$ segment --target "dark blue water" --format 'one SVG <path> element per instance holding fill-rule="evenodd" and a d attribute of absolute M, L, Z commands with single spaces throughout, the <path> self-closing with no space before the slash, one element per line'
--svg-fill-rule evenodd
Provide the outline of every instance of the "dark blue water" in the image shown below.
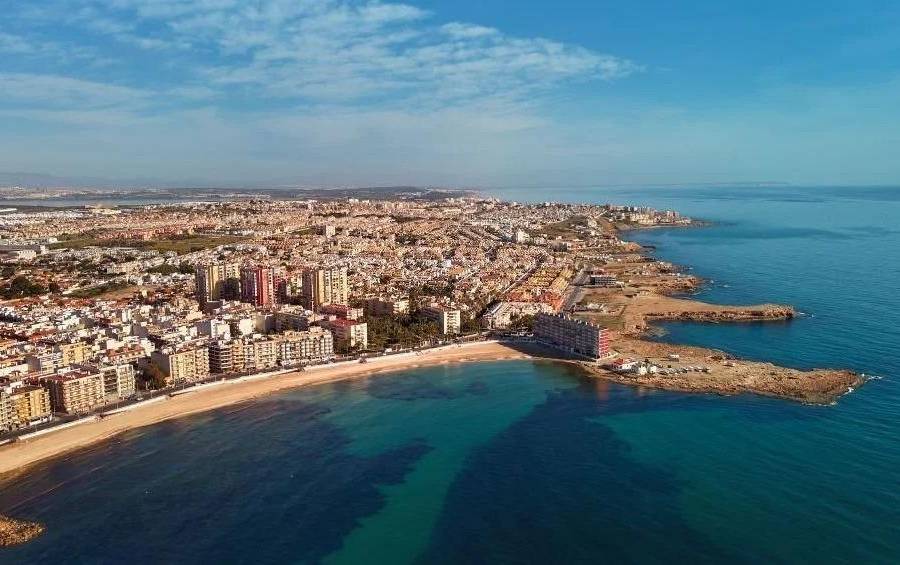
<path fill-rule="evenodd" d="M 586 379 L 564 367 L 520 361 L 440 367 L 292 391 L 231 408 L 139 430 L 44 467 L 0 491 L 0 512 L 46 522 L 48 533 L 28 545 L 0 552 L 0 563 L 60 562 L 65 563 L 283 563 L 499 563 L 693 562 L 892 563 L 900 561 L 900 366 L 895 349 L 900 342 L 900 191 L 889 189 L 704 189 L 553 191 L 557 199 L 652 204 L 720 222 L 710 228 L 639 232 L 631 237 L 656 246 L 661 257 L 693 266 L 697 274 L 712 280 L 699 298 L 730 303 L 786 302 L 808 314 L 788 324 L 716 326 L 669 324 L 664 339 L 719 347 L 741 355 L 799 367 L 838 366 L 883 376 L 826 408 L 750 396 L 725 398 L 633 390 Z"/>

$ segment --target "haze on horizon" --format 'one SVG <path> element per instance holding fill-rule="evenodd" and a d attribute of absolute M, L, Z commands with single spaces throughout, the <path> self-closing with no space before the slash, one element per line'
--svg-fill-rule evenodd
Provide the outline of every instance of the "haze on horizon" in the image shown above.
<path fill-rule="evenodd" d="M 513 186 L 702 183 L 774 181 L 801 184 L 899 184 L 900 175 L 900 4 L 871 0 L 825 2 L 764 0 L 745 7 L 710 1 L 638 0 L 631 2 L 576 0 L 550 2 L 483 0 L 384 2 L 321 0 L 117 0 L 95 1 L 44 0 L 8 4 L 0 25 L 0 170 L 84 178 L 145 179 L 184 184 Z"/>

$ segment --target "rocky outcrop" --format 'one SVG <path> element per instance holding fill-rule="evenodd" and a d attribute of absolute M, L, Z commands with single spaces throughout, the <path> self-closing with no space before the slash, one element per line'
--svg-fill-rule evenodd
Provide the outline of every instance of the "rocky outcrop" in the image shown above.
<path fill-rule="evenodd" d="M 18 520 L 2 516 L 0 516 L 0 547 L 6 547 L 25 543 L 37 537 L 43 533 L 45 529 L 43 525 L 33 522 Z"/>
<path fill-rule="evenodd" d="M 774 305 L 758 308 L 745 309 L 730 307 L 724 307 L 720 309 L 700 310 L 680 310 L 661 312 L 645 312 L 645 319 L 652 320 L 688 321 L 714 323 L 764 321 L 787 320 L 792 319 L 795 315 L 794 307 Z"/>
<path fill-rule="evenodd" d="M 828 404 L 864 383 L 866 378 L 852 371 L 827 369 L 802 370 L 782 367 L 769 363 L 737 359 L 720 351 L 703 348 L 624 338 L 617 341 L 616 348 L 620 356 L 649 362 L 661 368 L 660 372 L 643 374 L 617 373 L 594 364 L 584 364 L 585 368 L 597 376 L 623 384 L 683 392 L 718 394 L 722 395 L 755 394 L 792 400 L 813 404 Z M 689 370 L 678 370 L 686 366 Z"/>

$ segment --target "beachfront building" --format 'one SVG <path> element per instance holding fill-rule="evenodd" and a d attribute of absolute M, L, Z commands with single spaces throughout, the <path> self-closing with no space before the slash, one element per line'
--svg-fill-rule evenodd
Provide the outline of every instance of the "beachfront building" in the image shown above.
<path fill-rule="evenodd" d="M 51 406 L 54 411 L 72 414 L 88 412 L 106 403 L 106 398 L 102 374 L 98 372 L 77 370 L 63 374 L 47 377 L 44 381 L 49 387 Z"/>
<path fill-rule="evenodd" d="M 119 364 L 102 366 L 97 369 L 102 374 L 104 390 L 107 402 L 113 402 L 132 397 L 136 392 L 136 383 L 134 366 L 129 363 L 123 363 Z"/>
<path fill-rule="evenodd" d="M 610 356 L 610 342 L 609 333 L 607 329 L 596 324 L 577 319 L 565 314 L 552 314 L 540 313 L 535 316 L 534 335 L 536 339 L 561 350 L 596 359 Z"/>
<path fill-rule="evenodd" d="M 50 420 L 52 413 L 50 395 L 48 390 L 40 386 L 32 385 L 34 386 L 25 386 L 14 389 L 9 396 L 12 400 L 15 412 L 16 427 L 21 428 Z"/>
<path fill-rule="evenodd" d="M 170 347 L 152 352 L 150 360 L 160 368 L 165 375 L 168 384 L 198 380 L 206 377 L 210 374 L 209 361 L 209 349 L 204 346 L 188 346 L 180 349 Z"/>
<path fill-rule="evenodd" d="M 226 373 L 239 372 L 243 370 L 243 343 L 239 340 L 221 340 L 210 343 L 209 347 L 209 369 L 212 374 L 222 374 Z"/>
<path fill-rule="evenodd" d="M 17 420 L 14 402 L 12 398 L 0 389 L 0 432 L 10 431 L 17 428 Z"/>
<path fill-rule="evenodd" d="M 241 362 L 243 370 L 252 372 L 257 371 L 261 371 L 275 367 L 278 363 L 278 344 L 276 340 L 260 337 L 256 339 L 245 339 L 241 341 L 243 358 Z"/>
<path fill-rule="evenodd" d="M 428 318 L 438 323 L 440 329 L 443 334 L 456 334 L 460 332 L 461 324 L 461 312 L 457 309 L 446 308 L 441 306 L 430 306 L 422 309 L 422 314 Z"/>
<path fill-rule="evenodd" d="M 366 349 L 368 345 L 367 336 L 367 323 L 346 319 L 339 318 L 332 320 L 324 320 L 319 323 L 324 327 L 333 333 L 334 339 L 343 349 L 351 349 L 355 348 Z"/>
<path fill-rule="evenodd" d="M 334 356 L 334 338 L 331 332 L 320 327 L 312 327 L 307 331 L 296 332 L 290 331 L 278 336 L 278 357 L 281 365 L 295 365 L 310 361 L 321 361 L 329 359 Z"/>
<path fill-rule="evenodd" d="M 308 269 L 302 273 L 302 293 L 308 307 L 316 309 L 328 304 L 348 304 L 349 300 L 348 267 L 334 267 L 330 268 Z"/>

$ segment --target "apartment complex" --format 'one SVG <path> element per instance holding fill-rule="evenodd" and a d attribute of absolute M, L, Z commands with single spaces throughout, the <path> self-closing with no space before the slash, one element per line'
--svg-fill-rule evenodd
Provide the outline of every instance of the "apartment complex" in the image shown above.
<path fill-rule="evenodd" d="M 571 317 L 565 314 L 555 314 L 539 313 L 535 315 L 534 330 L 535 338 L 561 350 L 596 359 L 610 356 L 610 342 L 609 333 L 607 329 L 598 325 Z"/>
<path fill-rule="evenodd" d="M 279 358 L 282 365 L 294 365 L 309 361 L 321 361 L 331 358 L 334 354 L 334 339 L 332 333 L 320 327 L 312 327 L 307 331 L 298 332 L 290 331 L 279 336 Z"/>
<path fill-rule="evenodd" d="M 349 304 L 349 295 L 348 272 L 347 267 L 331 267 L 333 268 L 308 269 L 302 273 L 302 293 L 308 307 L 316 309 L 329 304 Z"/>
<path fill-rule="evenodd" d="M 257 336 L 253 339 L 221 340 L 211 343 L 209 347 L 209 371 L 216 374 L 263 370 L 273 368 L 279 365 L 294 365 L 310 361 L 321 361 L 334 355 L 334 339 L 332 333 L 320 327 L 313 327 L 306 331 L 289 331 L 273 337 Z"/>
<path fill-rule="evenodd" d="M 0 431 L 8 431 L 25 427 L 40 422 L 48 420 L 52 414 L 49 391 L 39 386 L 25 386 L 0 391 Z"/>
<path fill-rule="evenodd" d="M 390 316 L 404 314 L 408 314 L 410 310 L 410 303 L 408 299 L 400 298 L 375 297 L 366 300 L 366 311 L 368 315 L 375 316 Z"/>
<path fill-rule="evenodd" d="M 45 379 L 49 387 L 51 405 L 54 411 L 69 413 L 81 413 L 88 412 L 106 403 L 106 397 L 102 373 L 97 372 L 73 371 L 65 374 L 51 376 Z"/>
<path fill-rule="evenodd" d="M 456 309 L 447 308 L 439 306 L 430 306 L 422 309 L 422 314 L 433 321 L 437 322 L 443 334 L 456 334 L 460 332 L 461 326 L 461 314 L 460 310 Z"/>
<path fill-rule="evenodd" d="M 239 269 L 237 264 L 223 263 L 215 263 L 196 267 L 195 272 L 196 298 L 200 304 L 204 305 L 211 301 L 221 300 L 227 298 L 236 298 L 235 293 L 239 278 Z"/>
<path fill-rule="evenodd" d="M 270 306 L 275 303 L 275 272 L 272 267 L 264 266 L 246 266 L 241 268 L 240 275 L 241 301 L 252 304 L 256 306 Z"/>
<path fill-rule="evenodd" d="M 338 318 L 333 320 L 322 320 L 321 325 L 332 332 L 334 336 L 334 340 L 344 348 L 356 348 L 365 349 L 368 345 L 368 327 L 366 323 L 354 320 Z"/>
<path fill-rule="evenodd" d="M 162 369 L 168 383 L 176 383 L 201 379 L 206 377 L 210 374 L 209 359 L 209 349 L 205 346 L 191 346 L 179 350 L 168 348 L 152 352 L 150 360 Z"/>

